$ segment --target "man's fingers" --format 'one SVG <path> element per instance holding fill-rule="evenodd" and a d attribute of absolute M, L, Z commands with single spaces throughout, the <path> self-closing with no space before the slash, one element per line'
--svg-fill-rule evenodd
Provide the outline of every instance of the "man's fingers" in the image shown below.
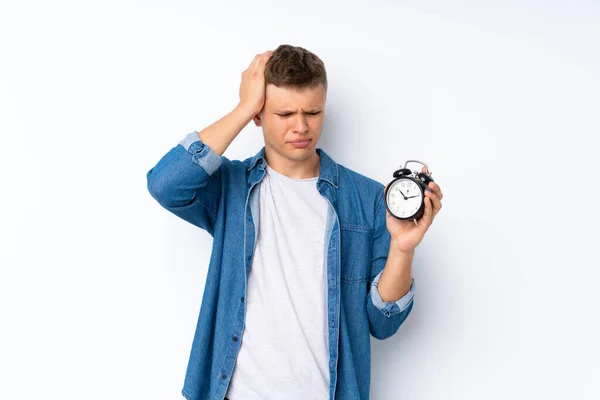
<path fill-rule="evenodd" d="M 439 187 L 435 182 L 430 182 L 428 185 L 428 189 L 430 189 L 434 191 L 438 196 L 440 199 L 441 200 L 443 196 Z M 424 165 L 422 168 L 422 172 L 427 173 L 427 169 Z"/>
<path fill-rule="evenodd" d="M 434 182 L 430 182 L 428 186 L 431 190 L 432 189 L 439 199 L 440 201 L 443 197 L 443 193 L 441 192 L 441 188 Z"/>
<path fill-rule="evenodd" d="M 424 192 L 426 193 L 426 197 L 428 197 L 433 207 L 433 216 L 435 217 L 442 207 L 441 201 L 435 193 L 428 192 Z"/>
<path fill-rule="evenodd" d="M 270 55 L 266 54 L 262 56 L 260 60 L 260 64 L 259 64 L 261 68 L 265 68 L 264 67 L 268 61 L 270 57 Z"/>
<path fill-rule="evenodd" d="M 273 52 L 274 51 L 267 51 L 267 52 L 259 54 L 255 56 L 247 70 L 249 72 L 255 72 L 259 71 L 264 68 L 264 66 L 269 59 Z"/>
<path fill-rule="evenodd" d="M 255 69 L 258 64 L 259 63 L 261 58 L 261 54 L 257 54 L 252 61 L 248 69 L 248 70 L 252 70 Z"/>
<path fill-rule="evenodd" d="M 425 207 L 424 214 L 421 219 L 417 222 L 417 226 L 421 226 L 421 229 L 427 230 L 430 225 L 432 224 L 434 215 L 432 208 L 431 196 L 429 198 L 424 200 L 425 203 Z"/>
<path fill-rule="evenodd" d="M 261 67 L 265 68 L 264 67 L 270 58 L 272 54 L 272 51 L 268 51 L 270 52 L 263 53 L 263 54 L 260 60 L 261 66 Z"/>

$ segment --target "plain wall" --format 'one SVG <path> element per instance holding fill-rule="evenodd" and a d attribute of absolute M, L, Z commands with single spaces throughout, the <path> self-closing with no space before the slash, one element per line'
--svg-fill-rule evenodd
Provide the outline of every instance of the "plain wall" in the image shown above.
<path fill-rule="evenodd" d="M 2 2 L 0 9 L 0 166 L 2 181 L 0 216 L 0 374 L 0 399 L 179 399 L 202 296 L 211 249 L 211 235 L 162 210 L 146 190 L 146 172 L 188 133 L 205 127 L 236 107 L 241 74 L 255 55 L 285 43 L 306 47 L 325 61 L 329 82 L 325 124 L 319 145 L 339 163 L 385 184 L 407 159 L 425 160 L 444 193 L 443 208 L 416 251 L 413 267 L 416 296 L 413 311 L 395 336 L 382 342 L 372 337 L 372 399 L 600 399 L 600 354 L 597 155 L 600 101 L 600 4 L 590 1 L 453 1 L 277 2 L 112 1 L 84 2 Z M 251 122 L 224 154 L 231 159 L 246 159 L 263 146 L 262 131 Z"/>

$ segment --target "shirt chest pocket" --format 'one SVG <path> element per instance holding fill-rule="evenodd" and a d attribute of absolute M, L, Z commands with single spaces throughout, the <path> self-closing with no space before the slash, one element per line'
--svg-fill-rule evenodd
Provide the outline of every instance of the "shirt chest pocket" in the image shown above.
<path fill-rule="evenodd" d="M 341 224 L 341 280 L 342 284 L 358 284 L 368 282 L 370 274 L 372 255 L 372 237 L 371 230 L 367 227 L 345 224 Z"/>

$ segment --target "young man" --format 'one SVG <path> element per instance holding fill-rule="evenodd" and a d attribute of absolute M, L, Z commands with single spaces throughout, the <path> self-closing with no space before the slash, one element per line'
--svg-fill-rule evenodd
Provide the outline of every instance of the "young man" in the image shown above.
<path fill-rule="evenodd" d="M 300 47 L 281 45 L 276 50 L 257 55 L 242 76 L 239 105 L 226 116 L 199 132 L 193 131 L 161 158 L 147 174 L 149 192 L 167 210 L 213 235 L 213 245 L 205 288 L 182 393 L 188 400 L 292 399 L 368 399 L 370 390 L 370 336 L 383 340 L 395 334 L 412 309 L 413 303 L 412 261 L 414 252 L 441 206 L 442 194 L 438 185 L 430 183 L 431 192 L 426 192 L 426 213 L 417 223 L 397 220 L 387 214 L 383 197 L 384 185 L 334 162 L 317 144 L 321 133 L 325 110 L 327 82 L 324 64 L 316 55 Z M 251 120 L 262 127 L 265 145 L 256 155 L 242 161 L 226 159 L 223 154 L 232 141 Z"/>

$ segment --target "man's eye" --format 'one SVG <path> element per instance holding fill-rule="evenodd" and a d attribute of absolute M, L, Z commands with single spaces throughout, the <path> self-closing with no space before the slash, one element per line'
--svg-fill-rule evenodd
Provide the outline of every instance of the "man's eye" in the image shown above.
<path fill-rule="evenodd" d="M 321 111 L 317 111 L 319 112 L 306 113 L 309 115 L 317 115 L 321 113 Z M 293 114 L 289 113 L 287 114 L 277 114 L 282 117 L 287 117 Z"/>

